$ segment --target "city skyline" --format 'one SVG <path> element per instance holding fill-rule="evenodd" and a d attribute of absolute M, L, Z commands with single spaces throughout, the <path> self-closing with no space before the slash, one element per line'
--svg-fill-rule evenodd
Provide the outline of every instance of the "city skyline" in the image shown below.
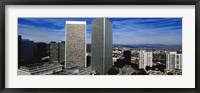
<path fill-rule="evenodd" d="M 113 44 L 156 44 L 175 45 L 182 45 L 182 18 L 108 18 L 113 24 Z M 18 18 L 18 35 L 22 35 L 24 37 L 23 38 L 32 40 L 36 42 L 44 42 L 49 43 L 52 41 L 60 42 L 65 40 L 65 25 L 65 21 L 85 21 L 87 22 L 86 31 L 86 40 L 87 44 L 91 44 L 91 27 L 92 29 L 91 22 L 96 18 Z"/>
<path fill-rule="evenodd" d="M 21 34 L 27 35 L 28 39 L 21 39 L 25 36 L 18 34 L 18 74 L 21 75 L 182 75 L 182 45 L 163 45 L 159 44 L 160 41 L 165 42 L 162 44 L 177 44 L 182 42 L 176 38 L 182 38 L 181 33 L 182 27 L 180 22 L 183 19 L 179 19 L 153 18 L 155 19 L 139 18 L 97 18 L 95 19 L 82 19 L 74 21 L 74 19 L 65 21 L 65 41 L 56 39 L 58 34 L 63 40 L 62 33 L 62 24 L 56 20 L 52 19 L 51 21 L 47 20 L 39 19 L 31 19 L 28 21 L 25 19 L 21 19 L 19 26 L 22 32 Z M 128 44 L 134 44 L 134 42 L 147 43 L 143 45 L 127 45 Z M 52 43 L 48 44 L 44 43 L 44 39 L 48 39 Z M 21 27 L 21 24 L 24 24 L 30 28 L 28 29 Z M 86 43 L 89 43 L 91 36 L 91 45 L 86 45 Z M 162 37 L 168 36 L 167 41 Z M 90 33 L 90 31 L 92 35 L 86 35 L 86 33 Z M 35 37 L 32 39 L 29 38 L 30 36 Z M 34 41 L 37 39 L 40 43 Z M 36 37 L 34 33 L 38 33 Z M 127 44 L 125 45 L 120 45 L 119 43 L 123 44 Z M 31 26 L 36 27 L 31 29 Z M 22 30 L 26 31 L 24 34 Z M 85 40 L 88 39 L 88 42 Z M 42 37 L 42 35 L 46 35 Z M 113 45 L 113 41 L 115 42 Z M 157 43 L 153 45 L 153 43 Z M 88 21 L 81 21 L 86 20 Z M 29 32 L 34 31 L 31 33 Z"/>

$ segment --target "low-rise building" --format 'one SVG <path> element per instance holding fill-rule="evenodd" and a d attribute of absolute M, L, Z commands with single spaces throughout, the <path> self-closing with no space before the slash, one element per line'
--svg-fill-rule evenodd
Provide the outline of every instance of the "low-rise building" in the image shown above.
<path fill-rule="evenodd" d="M 20 68 L 18 70 L 18 75 L 47 75 L 55 73 L 62 71 L 63 64 L 62 66 L 60 63 L 56 62 L 44 62 L 40 63 L 31 64 L 24 66 L 20 66 Z"/>

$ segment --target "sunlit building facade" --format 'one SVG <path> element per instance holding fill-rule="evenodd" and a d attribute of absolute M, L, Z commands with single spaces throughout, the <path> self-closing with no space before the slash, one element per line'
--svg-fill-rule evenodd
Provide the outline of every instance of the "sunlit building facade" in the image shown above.
<path fill-rule="evenodd" d="M 170 52 L 166 54 L 166 69 L 182 69 L 182 54 L 178 54 L 177 52 Z"/>
<path fill-rule="evenodd" d="M 148 66 L 152 67 L 153 63 L 152 59 L 153 61 L 153 53 L 150 51 L 146 52 L 148 51 L 140 51 L 139 54 L 139 68 L 141 69 L 145 69 L 146 66 Z"/>
<path fill-rule="evenodd" d="M 84 21 L 66 21 L 66 40 L 65 45 L 66 43 L 65 54 L 65 68 L 70 68 L 78 66 L 85 67 L 86 65 L 86 22 Z"/>

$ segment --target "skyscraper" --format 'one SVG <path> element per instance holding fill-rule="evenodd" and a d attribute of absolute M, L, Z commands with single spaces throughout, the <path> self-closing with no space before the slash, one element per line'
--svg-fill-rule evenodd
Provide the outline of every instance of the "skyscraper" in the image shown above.
<path fill-rule="evenodd" d="M 92 23 L 92 37 L 91 54 L 91 65 L 93 70 L 95 70 L 101 74 L 105 74 L 111 69 L 112 65 L 112 23 L 108 20 L 105 18 L 97 18 L 99 19 L 95 19 Z"/>
<path fill-rule="evenodd" d="M 65 41 L 63 41 L 59 43 L 59 55 L 58 58 L 59 56 L 58 60 L 61 64 L 62 63 L 65 61 Z"/>
<path fill-rule="evenodd" d="M 153 59 L 153 53 L 149 51 L 148 52 L 146 51 L 140 51 L 139 54 L 139 68 L 141 69 L 145 69 L 146 66 L 148 66 L 152 67 L 153 63 L 152 61 Z"/>
<path fill-rule="evenodd" d="M 58 43 L 54 42 L 50 42 L 50 59 L 51 61 L 55 61 L 58 62 L 58 58 L 59 52 L 58 50 L 59 46 L 58 48 Z"/>
<path fill-rule="evenodd" d="M 174 69 L 175 68 L 176 54 L 178 53 L 174 52 L 170 52 L 166 54 L 166 68 L 169 69 Z"/>
<path fill-rule="evenodd" d="M 182 69 L 182 54 L 177 54 L 177 52 L 170 52 L 166 54 L 166 69 Z"/>
<path fill-rule="evenodd" d="M 182 69 L 182 54 L 177 54 L 176 57 L 175 68 L 178 69 Z"/>
<path fill-rule="evenodd" d="M 65 68 L 69 68 L 77 66 L 80 66 L 85 67 L 86 65 L 86 22 L 84 21 L 66 21 L 66 40 L 65 57 Z"/>

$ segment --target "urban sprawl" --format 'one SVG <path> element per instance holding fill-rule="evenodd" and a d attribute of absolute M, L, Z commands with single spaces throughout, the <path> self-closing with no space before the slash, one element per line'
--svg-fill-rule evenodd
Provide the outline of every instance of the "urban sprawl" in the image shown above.
<path fill-rule="evenodd" d="M 41 42 L 35 42 L 28 39 L 24 39 L 22 35 L 18 35 L 18 75 L 182 75 L 182 46 L 165 45 L 157 44 L 131 44 L 113 44 L 112 33 L 112 23 L 108 19 L 104 18 L 98 18 L 92 21 L 92 39 L 91 44 L 86 44 L 86 21 L 66 21 L 66 41 L 57 42 L 53 41 L 49 43 Z"/>

